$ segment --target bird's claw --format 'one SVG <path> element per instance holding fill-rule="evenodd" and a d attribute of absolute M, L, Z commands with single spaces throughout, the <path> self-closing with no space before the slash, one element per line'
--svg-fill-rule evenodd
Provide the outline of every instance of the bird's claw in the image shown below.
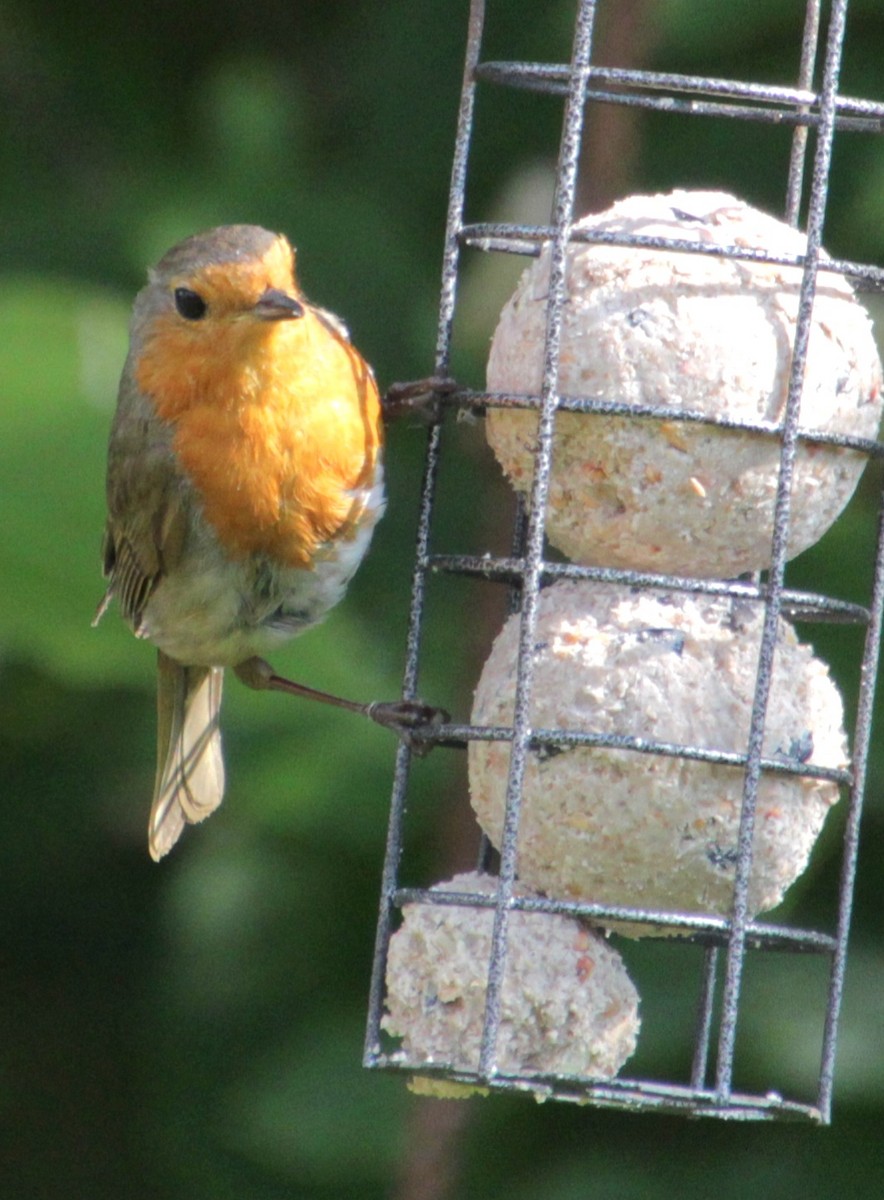
<path fill-rule="evenodd" d="M 438 738 L 438 730 L 451 719 L 447 710 L 405 700 L 392 702 L 374 702 L 367 707 L 367 715 L 378 724 L 393 731 L 418 756 L 428 754 Z"/>
<path fill-rule="evenodd" d="M 457 391 L 459 386 L 454 379 L 443 376 L 429 376 L 419 380 L 392 384 L 381 400 L 383 416 L 386 421 L 395 420 L 412 415 L 427 424 L 432 424 L 440 420 L 442 413 L 442 400 Z"/>

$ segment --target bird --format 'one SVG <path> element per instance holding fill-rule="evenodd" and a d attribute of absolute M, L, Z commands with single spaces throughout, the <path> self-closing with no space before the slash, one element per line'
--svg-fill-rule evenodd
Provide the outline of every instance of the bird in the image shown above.
<path fill-rule="evenodd" d="M 174 245 L 149 272 L 147 285 L 135 297 L 125 360 L 108 441 L 106 484 L 107 515 L 100 554 L 107 587 L 92 624 L 97 624 L 114 599 L 136 637 L 151 642 L 157 651 L 157 767 L 148 828 L 149 853 L 157 862 L 174 846 L 186 825 L 201 821 L 217 808 L 224 796 L 225 776 L 219 721 L 225 668 L 250 687 L 305 696 L 360 712 L 410 740 L 448 714 L 413 701 L 363 704 L 318 691 L 275 674 L 264 656 L 316 623 L 341 599 L 384 511 L 383 414 L 376 379 L 337 316 L 307 300 L 297 280 L 295 250 L 286 237 L 255 225 L 231 224 L 195 234 Z"/>

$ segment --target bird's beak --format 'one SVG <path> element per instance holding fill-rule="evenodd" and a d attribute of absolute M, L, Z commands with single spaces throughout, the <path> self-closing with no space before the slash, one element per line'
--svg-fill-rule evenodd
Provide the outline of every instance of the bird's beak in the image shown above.
<path fill-rule="evenodd" d="M 262 320 L 284 320 L 298 318 L 304 315 L 304 307 L 302 303 L 282 290 L 268 287 L 262 294 L 254 306 L 253 311 L 254 315 Z"/>

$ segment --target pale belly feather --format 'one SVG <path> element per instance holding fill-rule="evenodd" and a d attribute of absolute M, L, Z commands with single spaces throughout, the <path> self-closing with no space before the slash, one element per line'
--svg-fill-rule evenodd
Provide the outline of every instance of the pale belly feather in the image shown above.
<path fill-rule="evenodd" d="M 140 633 L 173 659 L 189 665 L 234 666 L 254 655 L 264 656 L 321 619 L 338 603 L 369 546 L 374 526 L 383 513 L 383 479 L 380 465 L 367 498 L 365 517 L 352 536 L 327 545 L 311 569 L 283 567 L 260 555 L 237 560 L 228 557 L 205 522 L 194 527 L 194 534 L 179 565 L 161 580 L 145 607 Z"/>

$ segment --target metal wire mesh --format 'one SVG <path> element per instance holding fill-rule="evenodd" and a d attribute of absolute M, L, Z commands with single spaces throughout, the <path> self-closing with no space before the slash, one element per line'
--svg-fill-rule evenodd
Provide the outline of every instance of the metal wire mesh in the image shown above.
<path fill-rule="evenodd" d="M 420 1070 L 503 1090 L 519 1088 L 600 1105 L 725 1117 L 830 1120 L 838 1016 L 841 1003 L 884 595 L 884 525 L 879 521 L 875 572 L 867 605 L 784 587 L 793 471 L 797 447 L 804 442 L 849 447 L 871 457 L 884 454 L 884 445 L 801 426 L 799 409 L 817 276 L 828 270 L 849 276 L 858 287 L 879 288 L 884 281 L 881 267 L 820 256 L 835 133 L 843 131 L 884 132 L 884 104 L 840 95 L 838 85 L 848 0 L 833 0 L 822 39 L 820 2 L 807 2 L 797 87 L 593 66 L 593 32 L 598 4 L 582 0 L 577 5 L 571 63 L 567 65 L 481 61 L 485 2 L 472 0 L 445 241 L 435 374 L 449 373 L 461 254 L 465 247 L 532 256 L 548 243 L 551 263 L 542 389 L 538 396 L 504 395 L 463 388 L 443 399 L 445 409 L 482 412 L 488 405 L 535 408 L 540 416 L 532 491 L 514 551 L 510 556 L 441 554 L 432 550 L 431 531 L 445 419 L 429 430 L 421 499 L 403 694 L 413 699 L 418 687 L 427 580 L 439 572 L 511 584 L 522 608 L 513 726 L 490 729 L 456 722 L 442 727 L 440 741 L 459 748 L 476 738 L 512 743 L 496 896 L 401 888 L 399 876 L 411 751 L 400 746 L 395 771 L 365 1053 L 367 1066 L 402 1068 L 382 1047 L 381 1026 L 388 945 L 399 908 L 406 903 L 493 908 L 494 918 L 481 1055 L 475 1072 L 424 1063 Z M 559 358 L 568 241 L 577 240 L 664 248 L 800 266 L 802 276 L 787 403 L 780 422 L 740 422 L 673 408 L 560 394 Z M 711 580 L 553 562 L 544 558 L 544 528 L 556 412 L 562 411 L 705 423 L 779 439 L 780 460 L 770 569 L 755 581 Z M 565 577 L 751 600 L 763 605 L 764 621 L 749 738 L 743 754 L 620 735 L 533 728 L 529 716 L 539 595 L 545 584 Z M 743 770 L 744 786 L 732 909 L 728 917 L 662 913 L 651 909 L 519 896 L 515 890 L 522 787 L 527 756 L 541 747 L 595 746 L 730 765 Z M 698 1000 L 699 1013 L 689 1078 L 679 1083 L 623 1077 L 612 1080 L 501 1071 L 496 1061 L 509 917 L 515 910 L 568 914 L 594 921 L 652 921 L 706 947 Z M 798 226 L 806 162 L 813 144 L 806 218 L 807 249 L 799 257 L 573 229 L 584 112 L 591 103 L 640 106 L 678 117 L 712 116 L 792 127 L 792 147 L 784 193 L 785 219 Z M 752 920 L 747 901 L 759 780 L 767 771 L 834 780 L 848 796 L 837 918 L 830 933 Z M 865 627 L 850 770 L 827 769 L 765 758 L 762 747 L 778 623 L 782 615 Z M 829 975 L 817 1093 L 812 1102 L 785 1099 L 778 1091 L 755 1095 L 734 1087 L 734 1049 L 744 973 L 749 951 L 806 951 L 828 959 Z M 562 95 L 564 110 L 552 222 L 547 226 L 464 223 L 464 204 L 477 88 L 519 88 Z M 667 944 L 674 956 L 684 944 L 681 939 Z"/>

